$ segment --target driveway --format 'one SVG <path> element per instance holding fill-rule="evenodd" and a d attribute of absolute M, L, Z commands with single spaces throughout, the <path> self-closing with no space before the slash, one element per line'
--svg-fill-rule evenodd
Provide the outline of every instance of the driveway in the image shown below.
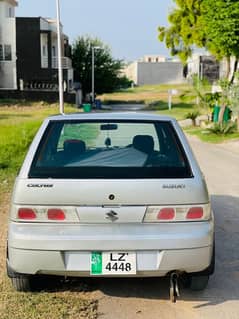
<path fill-rule="evenodd" d="M 141 111 L 145 108 L 145 104 L 135 103 L 136 104 L 119 103 L 121 104 L 116 104 L 102 105 L 102 110 L 106 111 L 115 112 L 119 112 L 132 111 L 130 112 L 137 111 Z"/>
<path fill-rule="evenodd" d="M 124 279 L 112 280 L 97 280 L 95 283 L 95 289 L 92 294 L 99 299 L 99 318 L 104 319 L 132 319 L 136 318 L 159 319 L 200 319 L 239 319 L 239 222 L 239 152 L 237 152 L 238 143 L 232 150 L 228 147 L 209 144 L 201 142 L 195 138 L 189 137 L 190 142 L 202 169 L 206 177 L 212 200 L 212 204 L 215 213 L 216 229 L 216 273 L 211 277 L 208 288 L 203 292 L 193 292 L 189 290 L 182 289 L 180 298 L 176 304 L 172 304 L 169 300 L 168 293 L 168 279 L 140 279 L 128 280 Z"/>

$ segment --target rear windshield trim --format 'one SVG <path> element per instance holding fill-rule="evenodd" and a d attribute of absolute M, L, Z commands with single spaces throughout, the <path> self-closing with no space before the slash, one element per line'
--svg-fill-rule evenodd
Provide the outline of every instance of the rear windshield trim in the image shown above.
<path fill-rule="evenodd" d="M 192 178 L 193 176 L 191 172 L 188 174 L 184 168 L 171 168 L 165 167 L 155 168 L 149 167 L 131 168 L 123 168 L 119 167 L 115 171 L 108 167 L 99 168 L 97 167 L 77 168 L 65 168 L 63 171 L 62 168 L 47 169 L 37 168 L 29 174 L 29 178 L 41 178 L 64 179 L 148 179 L 158 179 L 162 178 L 177 179 Z"/>

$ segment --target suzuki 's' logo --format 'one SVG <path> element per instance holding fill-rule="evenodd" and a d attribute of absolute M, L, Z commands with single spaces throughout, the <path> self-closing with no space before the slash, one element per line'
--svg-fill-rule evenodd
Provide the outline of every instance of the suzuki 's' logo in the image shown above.
<path fill-rule="evenodd" d="M 112 210 L 110 212 L 106 213 L 106 215 L 107 217 L 105 218 L 111 221 L 114 222 L 119 219 L 117 215 L 119 215 L 117 213 Z"/>

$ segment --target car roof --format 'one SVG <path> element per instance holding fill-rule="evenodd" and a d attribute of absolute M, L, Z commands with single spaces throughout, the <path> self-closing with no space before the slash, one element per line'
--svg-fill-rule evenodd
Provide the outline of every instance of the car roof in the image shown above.
<path fill-rule="evenodd" d="M 145 120 L 156 121 L 154 120 L 167 121 L 176 121 L 175 119 L 169 116 L 159 115 L 154 114 L 150 113 L 138 112 L 113 112 L 109 113 L 105 112 L 94 112 L 90 113 L 77 113 L 63 114 L 51 116 L 46 119 L 52 121 L 73 120 Z"/>

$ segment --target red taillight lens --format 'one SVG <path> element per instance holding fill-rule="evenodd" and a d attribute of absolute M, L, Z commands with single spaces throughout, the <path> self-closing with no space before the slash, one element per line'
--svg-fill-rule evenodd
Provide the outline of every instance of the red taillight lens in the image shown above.
<path fill-rule="evenodd" d="M 27 208 L 20 208 L 18 211 L 18 218 L 24 220 L 33 220 L 37 218 L 36 214 L 33 209 Z"/>
<path fill-rule="evenodd" d="M 164 208 L 160 210 L 157 216 L 157 219 L 160 220 L 173 220 L 175 217 L 175 210 L 172 208 Z"/>
<path fill-rule="evenodd" d="M 196 219 L 200 219 L 202 218 L 204 214 L 203 209 L 202 207 L 194 207 L 190 208 L 186 216 L 186 219 L 192 219 L 190 220 Z"/>
<path fill-rule="evenodd" d="M 65 220 L 66 216 L 65 218 L 65 214 L 63 210 L 59 209 L 49 209 L 47 213 L 49 221 L 50 220 Z"/>

